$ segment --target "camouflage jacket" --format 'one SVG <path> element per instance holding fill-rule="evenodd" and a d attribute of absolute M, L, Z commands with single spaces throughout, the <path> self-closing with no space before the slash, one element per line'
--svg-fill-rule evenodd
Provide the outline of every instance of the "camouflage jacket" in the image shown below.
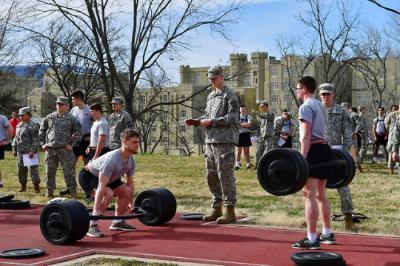
<path fill-rule="evenodd" d="M 81 132 L 81 126 L 77 119 L 73 115 L 68 112 L 60 116 L 56 111 L 45 117 L 41 123 L 39 133 L 39 140 L 41 145 L 47 144 L 49 146 L 53 148 L 61 148 L 67 145 L 78 146 L 80 141 L 82 137 Z"/>
<path fill-rule="evenodd" d="M 207 96 L 207 105 L 205 110 L 205 114 L 198 119 L 212 119 L 212 126 L 205 129 L 205 143 L 214 143 L 237 144 L 239 136 L 239 101 L 237 95 L 230 89 L 226 87 L 222 90 L 214 90 Z"/>
<path fill-rule="evenodd" d="M 393 142 L 396 130 L 396 121 L 398 117 L 399 112 L 397 111 L 396 111 L 389 113 L 385 118 L 385 127 L 388 132 L 387 150 L 390 151 L 391 151 L 393 146 Z"/>
<path fill-rule="evenodd" d="M 357 126 L 357 125 L 359 122 L 359 117 L 357 113 L 355 112 L 351 112 L 349 116 L 349 121 L 350 127 L 352 134 L 355 133 Z"/>
<path fill-rule="evenodd" d="M 275 115 L 273 112 L 269 111 L 267 112 L 255 112 L 260 124 L 260 134 L 259 136 L 260 138 L 264 138 L 269 137 L 275 135 L 274 130 L 274 123 Z"/>
<path fill-rule="evenodd" d="M 339 104 L 333 103 L 332 107 L 327 108 L 328 118 L 328 129 L 327 127 L 328 143 L 331 145 L 342 145 L 345 150 L 349 151 L 352 143 L 352 134 L 351 127 L 349 121 L 349 115 L 347 111 L 341 106 Z"/>
<path fill-rule="evenodd" d="M 110 130 L 110 146 L 108 146 L 112 149 L 116 149 L 120 147 L 121 145 L 120 135 L 122 131 L 128 128 L 132 128 L 133 124 L 132 119 L 128 112 L 124 111 L 119 112 L 121 113 L 114 113 L 110 114 L 108 118 L 108 122 Z"/>
<path fill-rule="evenodd" d="M 367 116 L 363 115 L 360 114 L 358 118 L 358 123 L 356 127 L 355 133 L 356 133 L 362 136 L 363 137 L 368 137 L 369 125 L 368 126 Z"/>
<path fill-rule="evenodd" d="M 38 137 L 39 131 L 39 124 L 31 120 L 26 123 L 21 121 L 16 127 L 16 135 L 12 143 L 13 152 L 16 152 L 26 154 L 30 152 L 38 153 L 39 147 L 39 141 Z"/>

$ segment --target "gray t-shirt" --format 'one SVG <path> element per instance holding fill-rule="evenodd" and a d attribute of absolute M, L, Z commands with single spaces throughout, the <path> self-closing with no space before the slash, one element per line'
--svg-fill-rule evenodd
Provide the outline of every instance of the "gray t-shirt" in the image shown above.
<path fill-rule="evenodd" d="M 129 176 L 133 176 L 135 172 L 135 161 L 132 156 L 129 156 L 127 160 L 123 160 L 122 153 L 121 149 L 117 149 L 107 153 L 96 159 L 88 163 L 88 167 L 90 172 L 94 175 L 100 177 L 100 175 L 110 177 L 109 184 L 120 178 L 126 174 Z"/>
<path fill-rule="evenodd" d="M 311 141 L 320 139 L 327 140 L 327 134 L 328 114 L 326 109 L 324 105 L 319 101 L 314 98 L 309 98 L 299 107 L 299 117 L 300 123 L 304 121 L 312 123 L 311 134 Z M 304 133 L 300 128 L 300 138 L 302 138 Z"/>
<path fill-rule="evenodd" d="M 246 123 L 250 122 L 251 124 L 252 120 L 253 120 L 251 115 L 247 114 L 243 115 L 241 114 L 239 119 L 239 123 Z M 250 132 L 250 129 L 248 128 L 239 128 L 239 133 L 246 133 Z"/>
<path fill-rule="evenodd" d="M 90 109 L 88 105 L 84 105 L 83 109 L 81 109 L 77 106 L 73 107 L 70 112 L 80 123 L 81 125 L 81 131 L 83 135 L 87 135 L 90 134 L 92 125 L 92 122 L 90 114 Z"/>
<path fill-rule="evenodd" d="M 106 135 L 106 139 L 104 145 L 104 147 L 109 147 L 110 140 L 109 127 L 107 120 L 103 117 L 99 120 L 94 122 L 91 129 L 90 136 L 90 147 L 96 147 L 98 142 L 99 136 L 102 135 Z"/>
<path fill-rule="evenodd" d="M 0 114 L 0 142 L 6 141 L 7 139 L 7 130 L 10 125 L 10 124 L 8 120 L 5 116 Z"/>

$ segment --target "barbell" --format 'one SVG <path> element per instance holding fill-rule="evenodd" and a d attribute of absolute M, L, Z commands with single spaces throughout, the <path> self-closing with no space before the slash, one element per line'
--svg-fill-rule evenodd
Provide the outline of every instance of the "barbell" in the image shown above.
<path fill-rule="evenodd" d="M 176 200 L 173 194 L 168 190 L 164 188 L 158 188 L 140 192 L 136 198 L 134 204 L 134 213 L 129 215 L 117 216 L 96 216 L 89 213 L 91 210 L 86 208 L 80 201 L 74 200 L 67 200 L 49 203 L 42 209 L 40 217 L 40 227 L 43 237 L 49 242 L 56 245 L 60 245 L 69 244 L 81 239 L 85 236 L 89 228 L 90 220 L 138 219 L 142 224 L 150 226 L 155 226 L 163 224 L 171 220 L 174 216 L 176 212 Z"/>
<path fill-rule="evenodd" d="M 271 194 L 278 196 L 283 196 L 295 193 L 301 190 L 305 186 L 308 176 L 324 176 L 327 180 L 326 188 L 337 188 L 345 186 L 351 183 L 355 175 L 356 169 L 355 163 L 351 155 L 344 150 L 332 148 L 332 160 L 329 162 L 317 164 L 309 166 L 305 158 L 296 150 L 288 148 L 280 148 L 270 150 L 261 157 L 257 170 L 257 176 L 260 183 L 264 190 Z"/>

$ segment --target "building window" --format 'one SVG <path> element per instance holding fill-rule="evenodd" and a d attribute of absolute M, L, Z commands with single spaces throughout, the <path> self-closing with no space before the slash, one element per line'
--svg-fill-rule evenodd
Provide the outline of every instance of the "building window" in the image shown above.
<path fill-rule="evenodd" d="M 152 137 L 151 140 L 152 143 L 156 143 L 157 140 L 156 137 Z"/>
<path fill-rule="evenodd" d="M 307 67 L 304 71 L 304 75 L 310 75 L 310 69 Z"/>
<path fill-rule="evenodd" d="M 253 71 L 253 76 L 257 76 L 258 72 L 257 74 L 257 71 Z"/>
<path fill-rule="evenodd" d="M 156 132 L 156 127 L 154 125 L 151 129 L 152 132 Z"/>
<path fill-rule="evenodd" d="M 272 82 L 270 83 L 271 89 L 272 90 L 278 90 L 279 88 L 279 83 L 277 82 Z"/>
<path fill-rule="evenodd" d="M 270 73 L 271 77 L 275 77 L 278 76 L 278 69 L 275 67 L 274 67 L 270 69 Z"/>
<path fill-rule="evenodd" d="M 283 75 L 285 76 L 289 76 L 289 70 L 285 67 L 283 71 Z"/>
<path fill-rule="evenodd" d="M 181 110 L 180 113 L 180 117 L 183 118 L 187 118 L 187 115 L 186 110 Z"/>
<path fill-rule="evenodd" d="M 180 128 L 180 132 L 186 132 L 186 126 L 182 125 L 178 128 Z"/>
<path fill-rule="evenodd" d="M 258 60 L 253 60 L 253 64 L 256 65 L 258 64 Z"/>
<path fill-rule="evenodd" d="M 197 72 L 193 74 L 193 84 L 195 85 L 199 85 L 200 83 L 200 73 Z"/>
<path fill-rule="evenodd" d="M 163 136 L 162 139 L 162 141 L 164 144 L 168 144 L 168 137 L 167 136 Z"/>
<path fill-rule="evenodd" d="M 245 73 L 243 76 L 243 86 L 250 86 L 250 80 L 249 73 Z"/>
<path fill-rule="evenodd" d="M 277 103 L 278 101 L 278 97 L 279 99 L 278 95 L 272 95 L 271 98 L 271 103 Z"/>

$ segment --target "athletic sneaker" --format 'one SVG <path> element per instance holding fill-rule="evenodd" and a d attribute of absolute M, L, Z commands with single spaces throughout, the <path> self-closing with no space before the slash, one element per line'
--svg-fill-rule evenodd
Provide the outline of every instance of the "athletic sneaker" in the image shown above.
<path fill-rule="evenodd" d="M 313 243 L 311 243 L 309 239 L 307 237 L 297 242 L 292 244 L 292 248 L 299 249 L 308 249 L 315 250 L 320 249 L 320 243 L 318 239 Z"/>
<path fill-rule="evenodd" d="M 112 223 L 109 228 L 110 230 L 117 231 L 135 231 L 136 229 L 136 228 L 128 224 L 123 221 L 116 223 Z"/>
<path fill-rule="evenodd" d="M 105 235 L 99 230 L 99 229 L 97 225 L 92 225 L 88 227 L 90 228 L 89 229 L 87 233 L 87 236 L 94 237 L 101 237 Z"/>
<path fill-rule="evenodd" d="M 336 244 L 335 237 L 333 233 L 331 233 L 327 236 L 326 236 L 321 233 L 319 237 L 319 242 L 323 244 L 326 244 L 331 245 Z"/>

